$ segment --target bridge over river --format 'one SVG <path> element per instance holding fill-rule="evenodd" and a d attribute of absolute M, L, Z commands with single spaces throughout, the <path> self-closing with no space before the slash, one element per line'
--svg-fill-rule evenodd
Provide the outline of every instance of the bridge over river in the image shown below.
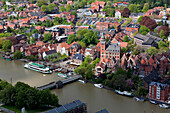
<path fill-rule="evenodd" d="M 73 76 L 75 77 L 71 77 L 67 79 L 62 80 L 55 82 L 56 81 L 52 82 L 51 82 L 42 86 L 36 88 L 39 90 L 51 89 L 55 88 L 59 89 L 57 88 L 62 88 L 63 86 L 64 85 L 77 80 L 81 78 L 81 76 Z"/>

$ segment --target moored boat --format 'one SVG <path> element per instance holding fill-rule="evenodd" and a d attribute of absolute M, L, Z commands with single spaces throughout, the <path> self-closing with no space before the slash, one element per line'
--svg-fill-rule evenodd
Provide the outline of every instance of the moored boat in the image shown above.
<path fill-rule="evenodd" d="M 12 57 L 4 55 L 3 54 L 2 59 L 4 59 L 10 61 L 14 60 L 12 58 Z"/>
<path fill-rule="evenodd" d="M 143 102 L 144 100 L 144 99 L 136 97 L 135 96 L 136 101 L 138 101 Z"/>
<path fill-rule="evenodd" d="M 80 82 L 85 84 L 86 82 L 82 80 L 77 80 Z"/>
<path fill-rule="evenodd" d="M 132 96 L 132 93 L 125 91 L 123 91 L 123 94 L 127 96 Z"/>
<path fill-rule="evenodd" d="M 149 100 L 149 102 L 153 104 L 157 104 L 157 102 L 152 100 Z"/>
<path fill-rule="evenodd" d="M 58 76 L 63 78 L 67 78 L 67 75 L 62 73 L 57 73 Z"/>
<path fill-rule="evenodd" d="M 25 64 L 24 67 L 25 68 L 35 71 L 45 74 L 51 74 L 52 72 L 50 69 L 50 67 L 47 67 L 43 65 L 41 65 L 37 63 L 30 62 L 30 63 Z"/>
<path fill-rule="evenodd" d="M 99 88 L 103 88 L 103 85 L 101 84 L 94 84 L 95 87 Z"/>
<path fill-rule="evenodd" d="M 124 94 L 124 93 L 118 90 L 115 90 L 115 93 L 122 95 Z"/>
<path fill-rule="evenodd" d="M 169 106 L 165 104 L 159 104 L 159 107 L 163 108 L 167 108 L 165 109 L 169 108 Z"/>

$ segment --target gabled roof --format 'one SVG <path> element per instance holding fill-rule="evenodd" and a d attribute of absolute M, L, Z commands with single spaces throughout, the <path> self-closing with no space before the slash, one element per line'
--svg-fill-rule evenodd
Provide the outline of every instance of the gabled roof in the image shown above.
<path fill-rule="evenodd" d="M 78 53 L 74 55 L 73 58 L 74 59 L 75 59 L 79 60 L 84 61 L 85 57 L 84 55 Z"/>
<path fill-rule="evenodd" d="M 111 44 L 110 44 L 106 50 L 107 51 L 114 51 L 119 52 L 120 48 L 120 46 L 116 45 L 118 44 L 113 43 Z"/>
<path fill-rule="evenodd" d="M 153 69 L 155 68 L 153 68 L 149 75 L 143 78 L 146 83 L 150 84 L 152 82 L 157 82 L 161 81 L 161 77 L 160 76 L 156 70 Z"/>
<path fill-rule="evenodd" d="M 55 50 L 48 50 L 50 51 L 46 51 L 44 52 L 48 55 L 57 54 L 57 51 Z"/>
<path fill-rule="evenodd" d="M 156 82 L 152 82 L 148 85 L 152 86 L 156 84 L 158 88 L 159 86 L 161 90 L 165 90 L 167 85 L 168 84 L 164 84 Z"/>

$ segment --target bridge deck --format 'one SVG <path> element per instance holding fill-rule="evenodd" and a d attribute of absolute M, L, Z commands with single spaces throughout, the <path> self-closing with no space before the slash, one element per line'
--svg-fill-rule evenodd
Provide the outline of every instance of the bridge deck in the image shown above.
<path fill-rule="evenodd" d="M 56 84 L 56 82 L 53 82 L 39 87 L 37 87 L 37 89 L 42 90 L 49 89 L 55 86 Z"/>
<path fill-rule="evenodd" d="M 45 85 L 38 87 L 37 88 L 38 90 L 42 90 L 49 89 L 55 87 L 57 82 L 53 82 L 49 83 Z M 67 84 L 68 83 L 76 80 L 82 77 L 80 76 L 75 76 L 70 78 L 62 80 L 60 81 L 64 84 Z"/>
<path fill-rule="evenodd" d="M 73 77 L 63 80 L 62 81 L 63 84 L 66 84 L 72 81 L 74 81 L 82 77 L 80 76 L 76 76 L 74 77 Z"/>

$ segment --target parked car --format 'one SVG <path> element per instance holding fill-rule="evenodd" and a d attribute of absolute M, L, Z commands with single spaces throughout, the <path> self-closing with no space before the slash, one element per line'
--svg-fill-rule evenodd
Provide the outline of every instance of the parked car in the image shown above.
<path fill-rule="evenodd" d="M 68 64 L 70 64 L 70 62 L 65 63 Z"/>

